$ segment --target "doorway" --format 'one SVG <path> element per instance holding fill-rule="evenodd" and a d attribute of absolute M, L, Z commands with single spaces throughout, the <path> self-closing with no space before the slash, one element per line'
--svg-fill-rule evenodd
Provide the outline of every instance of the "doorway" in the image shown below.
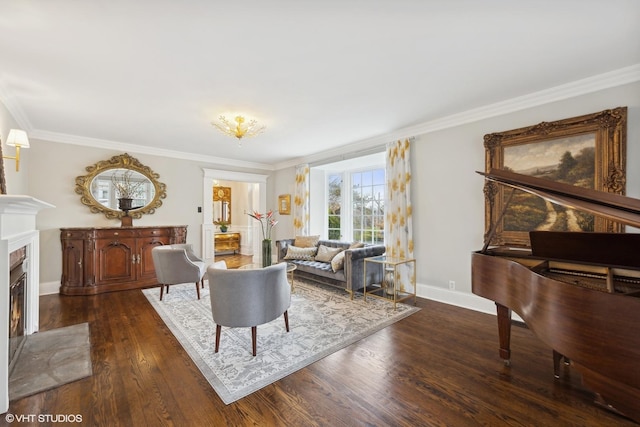
<path fill-rule="evenodd" d="M 203 168 L 203 197 L 202 252 L 204 260 L 211 261 L 215 260 L 214 239 L 216 227 L 213 223 L 214 218 L 213 189 L 216 183 L 244 183 L 246 190 L 246 209 L 241 209 L 240 214 L 232 214 L 232 227 L 241 232 L 241 252 L 247 255 L 252 255 L 260 252 L 260 245 L 259 230 L 256 226 L 256 222 L 244 212 L 261 211 L 266 210 L 266 183 L 267 175 L 236 172 Z"/>

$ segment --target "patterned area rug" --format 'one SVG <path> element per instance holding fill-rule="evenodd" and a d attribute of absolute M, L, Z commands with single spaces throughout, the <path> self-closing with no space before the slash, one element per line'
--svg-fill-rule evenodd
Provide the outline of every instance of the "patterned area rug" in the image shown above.
<path fill-rule="evenodd" d="M 289 315 L 290 333 L 286 332 L 283 316 L 267 324 L 257 326 L 257 357 L 251 356 L 251 328 L 222 328 L 219 354 L 214 353 L 215 343 L 215 325 L 212 319 L 208 288 L 201 291 L 201 299 L 197 300 L 193 284 L 173 286 L 160 302 L 158 288 L 143 290 L 144 294 L 224 402 L 229 404 L 258 390 L 387 326 L 416 312 L 419 308 L 404 304 L 398 304 L 394 312 L 392 303 L 369 297 L 365 303 L 360 294 L 352 301 L 347 293 L 338 289 L 309 283 L 296 278 Z"/>

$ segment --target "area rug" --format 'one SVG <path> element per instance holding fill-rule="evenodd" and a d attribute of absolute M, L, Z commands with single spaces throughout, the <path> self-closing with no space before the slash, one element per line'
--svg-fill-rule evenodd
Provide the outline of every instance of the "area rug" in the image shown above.
<path fill-rule="evenodd" d="M 9 376 L 9 399 L 14 400 L 28 396 L 78 380 L 92 375 L 92 369 L 90 351 L 89 326 L 87 322 L 75 325 L 36 333 L 27 336 L 16 363 Z"/>
<path fill-rule="evenodd" d="M 368 297 L 366 303 L 359 294 L 352 301 L 348 294 L 341 290 L 296 279 L 289 315 L 290 333 L 286 332 L 283 316 L 257 328 L 257 357 L 252 357 L 251 328 L 222 328 L 219 353 L 215 353 L 215 325 L 212 318 L 208 288 L 201 290 L 201 300 L 197 299 L 192 284 L 173 286 L 160 302 L 158 289 L 148 289 L 143 291 L 149 301 L 223 401 L 229 404 L 254 392 L 379 330 L 416 312 L 420 308 L 398 303 L 395 312 L 391 302 Z"/>

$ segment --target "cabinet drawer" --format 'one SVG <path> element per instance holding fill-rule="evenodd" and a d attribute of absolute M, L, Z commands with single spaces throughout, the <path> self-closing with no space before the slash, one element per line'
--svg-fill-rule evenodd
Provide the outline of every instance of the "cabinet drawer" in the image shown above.
<path fill-rule="evenodd" d="M 103 230 L 96 230 L 96 238 L 131 238 L 136 236 L 136 231 L 131 229 L 105 229 Z"/>
<path fill-rule="evenodd" d="M 61 239 L 66 240 L 80 239 L 84 239 L 88 237 L 91 233 L 84 230 L 62 230 L 61 233 Z"/>
<path fill-rule="evenodd" d="M 216 234 L 215 233 L 214 238 L 216 242 L 233 241 L 239 241 L 240 239 L 240 234 L 238 233 L 226 233 L 224 234 Z"/>
<path fill-rule="evenodd" d="M 163 229 L 159 229 L 152 228 L 148 229 L 139 229 L 138 232 L 138 236 L 141 237 L 154 237 L 169 236 L 170 234 L 170 230 L 165 228 Z"/>

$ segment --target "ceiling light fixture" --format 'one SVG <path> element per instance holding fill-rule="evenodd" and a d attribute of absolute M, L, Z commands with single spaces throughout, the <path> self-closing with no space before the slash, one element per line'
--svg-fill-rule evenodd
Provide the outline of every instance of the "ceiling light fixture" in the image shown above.
<path fill-rule="evenodd" d="M 222 114 L 219 118 L 219 123 L 215 122 L 211 122 L 211 124 L 224 134 L 230 136 L 237 138 L 240 147 L 242 138 L 255 136 L 263 132 L 266 126 L 259 126 L 256 120 L 252 119 L 245 125 L 246 119 L 242 116 L 239 115 L 234 118 L 235 124 L 226 119 Z"/>
<path fill-rule="evenodd" d="M 3 156 L 3 158 L 10 159 L 14 159 L 16 162 L 16 171 L 19 171 L 20 159 L 20 148 L 29 148 L 30 146 L 28 138 L 26 131 L 18 129 L 11 129 L 9 133 L 6 141 L 6 145 L 10 146 L 14 146 L 16 150 L 16 156 Z"/>

